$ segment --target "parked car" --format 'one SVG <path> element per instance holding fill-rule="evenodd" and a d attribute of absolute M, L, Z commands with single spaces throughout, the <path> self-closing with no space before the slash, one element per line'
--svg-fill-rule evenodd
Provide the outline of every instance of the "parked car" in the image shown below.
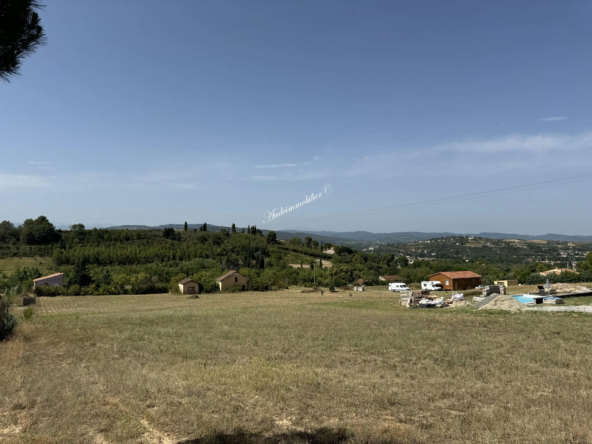
<path fill-rule="evenodd" d="M 397 292 L 409 290 L 411 289 L 404 283 L 389 283 L 389 290 Z"/>

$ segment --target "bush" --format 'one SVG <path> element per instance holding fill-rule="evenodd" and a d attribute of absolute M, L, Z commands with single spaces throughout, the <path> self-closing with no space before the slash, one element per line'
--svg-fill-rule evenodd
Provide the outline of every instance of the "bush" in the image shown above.
<path fill-rule="evenodd" d="M 33 316 L 34 313 L 32 308 L 31 307 L 27 307 L 23 312 L 23 316 L 25 320 L 30 320 Z"/>
<path fill-rule="evenodd" d="M 0 313 L 0 340 L 3 340 L 9 337 L 17 323 L 16 318 L 6 310 L 4 313 Z"/>
<path fill-rule="evenodd" d="M 67 294 L 67 289 L 64 287 L 58 286 L 60 287 L 48 286 L 41 286 L 35 288 L 34 293 L 38 296 L 47 296 L 49 297 L 62 296 Z"/>

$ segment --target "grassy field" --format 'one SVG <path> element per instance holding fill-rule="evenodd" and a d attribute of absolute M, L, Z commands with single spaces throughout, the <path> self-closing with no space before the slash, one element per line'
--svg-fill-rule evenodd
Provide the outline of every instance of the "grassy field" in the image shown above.
<path fill-rule="evenodd" d="M 35 267 L 39 269 L 43 273 L 49 273 L 53 271 L 51 258 L 45 257 L 14 257 L 10 258 L 0 258 L 0 276 L 4 273 L 8 275 L 19 269 L 26 267 L 32 268 Z"/>
<path fill-rule="evenodd" d="M 22 320 L 22 308 L 13 308 L 21 323 L 11 341 L 0 344 L 0 441 L 4 443 L 330 443 L 592 443 L 589 413 L 592 409 L 592 316 L 572 313 L 512 313 L 469 309 L 411 310 L 399 306 L 397 294 L 380 290 L 323 294 L 288 290 L 279 292 L 200 295 L 199 299 L 168 295 L 39 298 L 32 320 Z"/>

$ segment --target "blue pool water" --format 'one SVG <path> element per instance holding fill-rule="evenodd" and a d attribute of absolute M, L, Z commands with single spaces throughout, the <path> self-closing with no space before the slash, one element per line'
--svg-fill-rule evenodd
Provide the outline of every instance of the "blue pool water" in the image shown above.
<path fill-rule="evenodd" d="M 534 303 L 534 300 L 532 296 L 528 295 L 513 295 L 515 296 L 511 296 L 518 301 L 518 302 L 526 304 L 529 303 Z"/>

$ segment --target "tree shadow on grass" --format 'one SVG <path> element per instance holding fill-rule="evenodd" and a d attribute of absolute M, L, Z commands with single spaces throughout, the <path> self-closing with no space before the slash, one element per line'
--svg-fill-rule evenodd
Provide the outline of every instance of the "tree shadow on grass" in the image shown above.
<path fill-rule="evenodd" d="M 177 444 L 338 444 L 346 442 L 354 436 L 344 429 L 319 428 L 311 432 L 297 431 L 267 435 L 242 431 L 237 431 L 233 433 L 215 433 L 205 437 L 181 441 Z"/>

